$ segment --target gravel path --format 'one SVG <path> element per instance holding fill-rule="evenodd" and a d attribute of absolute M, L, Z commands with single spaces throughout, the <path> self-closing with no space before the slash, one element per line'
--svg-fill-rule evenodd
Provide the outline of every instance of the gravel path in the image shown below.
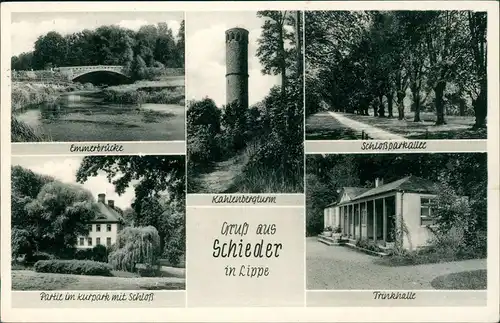
<path fill-rule="evenodd" d="M 342 114 L 330 111 L 327 112 L 339 122 L 343 124 L 347 127 L 354 129 L 358 131 L 363 131 L 370 137 L 374 139 L 389 140 L 405 140 L 406 138 L 367 124 L 357 121 L 351 119 L 342 115 Z"/>
<path fill-rule="evenodd" d="M 430 283 L 435 277 L 456 272 L 481 269 L 487 269 L 486 259 L 478 259 L 462 261 L 412 266 L 390 267 L 380 265 L 373 263 L 374 257 L 343 246 L 328 246 L 317 241 L 315 237 L 309 237 L 307 241 L 307 290 L 344 289 L 391 289 L 396 290 L 419 289 L 433 289 Z"/>

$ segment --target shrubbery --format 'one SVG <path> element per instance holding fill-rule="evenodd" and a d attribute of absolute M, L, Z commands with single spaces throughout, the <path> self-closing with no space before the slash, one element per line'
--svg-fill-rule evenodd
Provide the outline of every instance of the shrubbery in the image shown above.
<path fill-rule="evenodd" d="M 24 265 L 29 267 L 32 266 L 39 261 L 44 260 L 52 260 L 56 258 L 54 255 L 48 253 L 42 252 L 36 252 L 32 254 L 27 254 L 25 257 Z"/>
<path fill-rule="evenodd" d="M 114 269 L 135 272 L 137 264 L 143 264 L 147 266 L 156 266 L 161 253 L 160 246 L 160 238 L 157 229 L 151 226 L 146 227 L 128 227 L 119 233 L 116 245 L 116 249 L 108 256 L 109 263 L 113 266 Z"/>
<path fill-rule="evenodd" d="M 244 163 L 242 174 L 236 178 L 233 186 L 238 192 L 271 193 L 299 192 L 303 191 L 303 108 L 301 90 L 301 83 L 290 80 L 285 96 L 280 87 L 273 87 L 267 97 L 257 105 L 249 109 L 241 106 L 236 102 L 219 109 L 211 99 L 207 98 L 189 104 L 187 113 L 188 163 L 189 178 L 197 177 L 197 173 L 203 172 L 213 163 L 231 158 L 239 155 Z M 189 186 L 196 187 L 196 181 L 192 181 Z"/>
<path fill-rule="evenodd" d="M 105 263 L 87 260 L 41 260 L 36 262 L 34 268 L 36 272 L 49 273 L 70 274 L 81 275 L 104 276 L 112 276 L 111 270 L 112 270 L 111 266 Z"/>
<path fill-rule="evenodd" d="M 356 246 L 367 250 L 377 252 L 381 252 L 382 250 L 374 241 L 367 239 L 361 239 L 356 241 Z"/>
<path fill-rule="evenodd" d="M 92 248 L 84 249 L 80 249 L 76 250 L 74 257 L 78 260 L 91 260 L 101 262 L 107 262 L 108 250 L 105 246 L 101 245 L 97 245 Z"/>
<path fill-rule="evenodd" d="M 181 104 L 185 97 L 184 94 L 179 91 L 167 89 L 164 89 L 160 91 L 152 92 L 148 92 L 134 89 L 130 90 L 108 89 L 103 90 L 104 101 L 112 103 L 129 104 L 155 103 L 160 104 Z"/>

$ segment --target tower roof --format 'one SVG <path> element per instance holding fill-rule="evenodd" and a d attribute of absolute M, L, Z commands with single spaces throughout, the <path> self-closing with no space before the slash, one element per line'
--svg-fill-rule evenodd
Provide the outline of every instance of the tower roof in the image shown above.
<path fill-rule="evenodd" d="M 229 31 L 234 31 L 232 32 L 237 31 L 242 32 L 247 34 L 250 32 L 247 29 L 239 27 L 234 27 L 232 28 L 231 28 L 227 30 L 226 29 L 226 33 L 231 32 Z"/>

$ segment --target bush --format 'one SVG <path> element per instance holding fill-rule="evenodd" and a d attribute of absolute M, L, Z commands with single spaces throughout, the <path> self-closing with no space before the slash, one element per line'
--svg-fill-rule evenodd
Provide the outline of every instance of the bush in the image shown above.
<path fill-rule="evenodd" d="M 80 260 L 92 260 L 92 249 L 77 249 L 75 253 L 75 259 Z"/>
<path fill-rule="evenodd" d="M 56 258 L 54 255 L 48 253 L 42 252 L 36 252 L 31 255 L 26 255 L 25 260 L 25 265 L 28 266 L 32 266 L 39 261 L 44 260 L 52 260 Z"/>
<path fill-rule="evenodd" d="M 382 251 L 380 247 L 373 241 L 368 239 L 361 239 L 356 241 L 356 246 L 367 250 L 376 252 L 380 252 Z"/>
<path fill-rule="evenodd" d="M 108 251 L 106 247 L 102 245 L 97 245 L 92 248 L 80 249 L 76 250 L 75 255 L 74 253 L 74 258 L 78 260 L 91 260 L 99 262 L 107 262 L 107 259 Z"/>
<path fill-rule="evenodd" d="M 94 85 L 91 83 L 85 83 L 84 85 L 83 83 L 83 88 L 86 90 L 90 90 L 94 89 Z"/>
<path fill-rule="evenodd" d="M 158 265 L 149 265 L 151 264 L 143 265 L 142 264 L 139 266 L 137 266 L 137 273 L 142 277 L 159 277 L 160 275 L 160 270 Z"/>
<path fill-rule="evenodd" d="M 107 257 L 108 253 L 107 252 L 107 248 L 104 246 L 99 244 L 99 245 L 94 246 L 92 249 L 92 260 L 100 262 L 107 262 Z"/>
<path fill-rule="evenodd" d="M 34 268 L 36 272 L 48 273 L 71 274 L 79 275 L 102 276 L 112 276 L 111 272 L 112 267 L 105 263 L 87 260 L 41 260 L 36 262 Z"/>

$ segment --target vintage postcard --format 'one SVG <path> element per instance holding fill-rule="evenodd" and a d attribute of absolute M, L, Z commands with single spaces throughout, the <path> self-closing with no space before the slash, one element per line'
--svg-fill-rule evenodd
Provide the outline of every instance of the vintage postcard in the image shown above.
<path fill-rule="evenodd" d="M 0 321 L 14 322 L 498 322 L 499 318 L 499 123 L 499 4 L 493 1 L 281 1 L 119 2 L 13 2 L 1 4 L 1 272 Z"/>

